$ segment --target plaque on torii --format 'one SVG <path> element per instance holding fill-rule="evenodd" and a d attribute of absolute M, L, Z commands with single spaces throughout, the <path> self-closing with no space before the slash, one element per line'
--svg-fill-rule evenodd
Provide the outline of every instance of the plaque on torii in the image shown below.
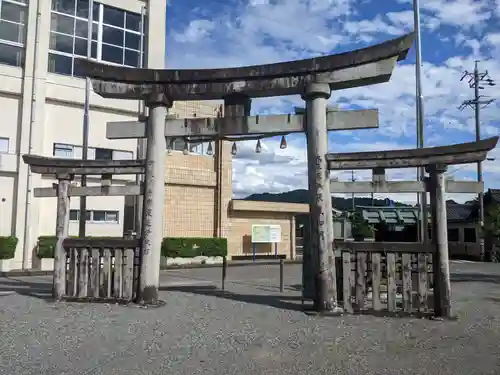
<path fill-rule="evenodd" d="M 143 122 L 110 123 L 107 128 L 107 136 L 112 139 L 147 137 L 146 176 L 144 194 L 144 218 L 142 234 L 142 256 L 140 290 L 140 302 L 155 302 L 158 298 L 160 247 L 163 233 L 165 161 L 166 138 L 188 138 L 207 141 L 233 136 L 271 136 L 305 131 L 307 137 L 311 222 L 312 233 L 316 236 L 314 251 L 318 253 L 318 262 L 313 265 L 317 285 L 314 303 L 318 311 L 339 311 L 336 298 L 335 267 L 332 263 L 333 245 L 333 226 L 329 178 L 326 158 L 328 130 L 354 129 L 378 127 L 377 110 L 343 111 L 327 111 L 327 103 L 332 91 L 388 82 L 397 62 L 405 59 L 414 39 L 414 33 L 410 34 L 370 47 L 344 53 L 294 61 L 254 66 L 220 69 L 170 70 L 142 69 L 112 66 L 81 59 L 77 63 L 84 74 L 91 78 L 94 92 L 105 98 L 144 100 L 150 110 L 147 125 Z M 301 95 L 306 103 L 305 114 L 258 116 L 250 116 L 251 98 L 282 96 Z M 224 119 L 166 119 L 173 102 L 187 100 L 224 100 Z"/>

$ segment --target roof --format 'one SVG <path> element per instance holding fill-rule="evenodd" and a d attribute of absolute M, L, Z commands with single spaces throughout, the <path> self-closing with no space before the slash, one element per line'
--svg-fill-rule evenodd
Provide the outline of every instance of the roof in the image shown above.
<path fill-rule="evenodd" d="M 384 222 L 391 225 L 411 225 L 417 223 L 419 215 L 419 207 L 405 207 L 383 206 L 357 206 L 357 208 L 362 210 L 363 217 L 371 224 L 377 224 L 381 222 Z M 459 222 L 471 220 L 476 209 L 473 204 L 447 204 L 447 221 Z M 431 219 L 430 207 L 429 207 L 428 215 Z"/>
<path fill-rule="evenodd" d="M 488 192 L 490 193 L 492 200 L 496 202 L 496 203 L 500 203 L 500 189 L 489 189 Z"/>
<path fill-rule="evenodd" d="M 472 204 L 447 204 L 447 221 L 466 221 L 470 219 L 472 215 L 476 210 L 475 206 Z"/>

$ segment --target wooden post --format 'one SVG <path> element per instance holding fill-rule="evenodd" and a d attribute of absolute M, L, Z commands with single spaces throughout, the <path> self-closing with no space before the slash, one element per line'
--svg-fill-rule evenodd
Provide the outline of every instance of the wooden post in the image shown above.
<path fill-rule="evenodd" d="M 447 169 L 446 165 L 433 165 L 427 167 L 427 171 L 430 175 L 429 186 L 431 200 L 433 232 L 432 243 L 435 248 L 433 255 L 434 293 L 434 312 L 437 317 L 451 317 L 451 289 L 449 265 L 448 243 L 447 230 L 447 216 L 445 192 L 445 179 L 444 174 Z"/>
<path fill-rule="evenodd" d="M 223 257 L 222 266 L 222 287 L 221 285 L 223 292 L 225 289 L 225 283 L 227 272 L 227 260 L 226 256 Z"/>
<path fill-rule="evenodd" d="M 280 282 L 280 292 L 283 293 L 284 291 L 284 259 L 280 259 L 279 262 L 279 268 L 280 276 L 279 274 Z"/>
<path fill-rule="evenodd" d="M 64 240 L 68 237 L 70 205 L 69 194 L 69 187 L 71 179 L 72 179 L 70 175 L 58 175 L 57 196 L 56 236 L 57 240 L 54 253 L 53 293 L 53 297 L 59 302 L 66 294 L 66 254 L 63 244 Z"/>

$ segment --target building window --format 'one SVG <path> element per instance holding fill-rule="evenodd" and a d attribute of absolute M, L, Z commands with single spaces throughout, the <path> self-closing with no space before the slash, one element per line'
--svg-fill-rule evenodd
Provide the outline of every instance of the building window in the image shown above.
<path fill-rule="evenodd" d="M 188 146 L 189 152 L 189 153 L 193 154 L 204 155 L 206 154 L 208 148 L 209 142 L 190 142 Z M 179 138 L 173 141 L 168 145 L 170 146 L 172 151 L 183 151 L 185 147 L 185 142 L 183 139 Z M 212 152 L 214 152 L 214 145 L 212 142 Z"/>
<path fill-rule="evenodd" d="M 116 150 L 103 148 L 88 147 L 87 158 L 89 160 L 129 160 L 133 159 L 133 152 L 131 151 Z M 83 147 L 69 144 L 57 143 L 53 143 L 53 156 L 64 158 L 69 158 L 82 159 L 82 148 Z"/>
<path fill-rule="evenodd" d="M 93 154 L 94 152 L 95 157 L 93 158 L 96 160 L 129 160 L 133 159 L 133 152 L 131 151 L 125 151 L 117 150 L 102 148 L 95 148 Z"/>
<path fill-rule="evenodd" d="M 475 228 L 464 228 L 464 242 L 467 243 L 477 243 L 476 230 Z"/>
<path fill-rule="evenodd" d="M 109 149 L 101 148 L 96 148 L 95 151 L 95 160 L 112 160 L 113 158 L 113 150 Z"/>
<path fill-rule="evenodd" d="M 449 228 L 447 232 L 448 232 L 448 241 L 453 242 L 459 242 L 459 229 L 457 228 Z"/>
<path fill-rule="evenodd" d="M 90 210 L 86 212 L 86 221 L 89 222 L 115 223 L 119 223 L 119 211 L 109 210 Z M 70 210 L 70 221 L 79 221 L 79 210 L 73 209 L 75 210 Z"/>
<path fill-rule="evenodd" d="M 113 150 L 113 160 L 132 160 L 134 156 L 133 152 L 131 151 L 125 151 Z"/>
<path fill-rule="evenodd" d="M 143 38 L 143 32 L 141 32 L 141 15 L 94 2 L 93 7 L 91 57 L 98 61 L 122 66 L 139 67 L 141 38 Z M 88 45 L 88 0 L 52 0 L 51 25 L 49 50 L 49 72 L 80 77 L 84 77 L 75 65 L 75 58 L 86 58 Z M 144 59 L 144 52 L 141 57 Z"/>
<path fill-rule="evenodd" d="M 0 137 L 0 153 L 8 153 L 9 151 L 9 138 L 4 137 Z"/>
<path fill-rule="evenodd" d="M 5 64 L 20 67 L 24 67 L 26 30 L 26 26 L 28 11 L 28 0 L 0 0 L 0 64 Z"/>
<path fill-rule="evenodd" d="M 53 156 L 64 158 L 73 158 L 76 156 L 75 153 L 75 146 L 69 145 L 68 144 L 54 143 L 53 148 Z"/>
<path fill-rule="evenodd" d="M 79 221 L 80 215 L 79 216 L 80 211 L 78 210 L 70 210 L 70 221 Z M 91 211 L 86 211 L 86 221 L 91 221 Z"/>

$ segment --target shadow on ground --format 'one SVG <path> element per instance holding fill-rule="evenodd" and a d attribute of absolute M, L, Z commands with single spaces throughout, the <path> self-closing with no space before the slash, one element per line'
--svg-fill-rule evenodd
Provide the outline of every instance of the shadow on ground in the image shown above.
<path fill-rule="evenodd" d="M 10 292 L 22 295 L 48 300 L 52 299 L 52 284 L 48 282 L 38 282 L 34 281 L 24 280 L 13 278 L 0 278 L 0 294 L 7 294 Z"/>
<path fill-rule="evenodd" d="M 494 274 L 467 273 L 451 273 L 451 282 L 476 282 L 489 283 L 500 284 L 500 275 Z"/>
<path fill-rule="evenodd" d="M 175 291 L 195 294 L 207 296 L 212 296 L 224 299 L 267 306 L 294 311 L 304 311 L 301 302 L 302 298 L 299 296 L 264 295 L 254 294 L 239 294 L 221 290 L 214 286 L 162 286 L 159 290 L 168 291 Z"/>

